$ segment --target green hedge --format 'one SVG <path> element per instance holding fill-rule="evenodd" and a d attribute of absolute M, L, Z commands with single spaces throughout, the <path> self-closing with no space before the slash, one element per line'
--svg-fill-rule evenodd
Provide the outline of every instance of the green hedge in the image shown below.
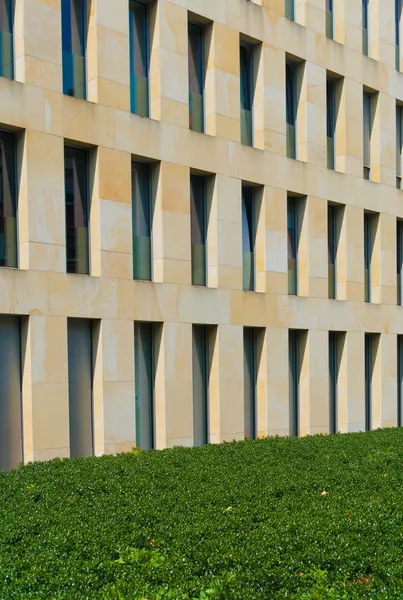
<path fill-rule="evenodd" d="M 26 465 L 8 474 L 0 473 L 0 599 L 114 600 L 197 599 L 284 599 L 403 598 L 403 430 L 394 429 L 361 434 L 309 437 L 302 440 L 277 438 L 211 446 L 86 459 L 62 460 Z"/>

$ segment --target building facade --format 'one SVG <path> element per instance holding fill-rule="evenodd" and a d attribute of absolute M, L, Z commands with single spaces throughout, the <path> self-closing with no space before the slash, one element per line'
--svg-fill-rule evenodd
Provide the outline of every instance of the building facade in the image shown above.
<path fill-rule="evenodd" d="M 402 180 L 403 50 L 400 44 L 401 5 L 395 0 L 0 0 L 0 469 L 8 469 L 23 461 L 127 451 L 134 447 L 161 448 L 264 436 L 356 431 L 402 424 L 403 376 L 403 203 Z"/>

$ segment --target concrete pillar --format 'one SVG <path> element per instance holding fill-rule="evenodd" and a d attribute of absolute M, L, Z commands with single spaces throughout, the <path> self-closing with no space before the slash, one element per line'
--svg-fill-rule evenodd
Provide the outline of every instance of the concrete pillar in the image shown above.
<path fill-rule="evenodd" d="M 358 52 L 362 52 L 362 0 L 338 0 L 333 3 L 334 9 L 334 40 L 342 44 L 347 48 Z"/>
<path fill-rule="evenodd" d="M 372 388 L 372 429 L 391 427 L 397 427 L 397 336 L 393 334 L 381 333 L 374 365 Z"/>
<path fill-rule="evenodd" d="M 266 236 L 265 251 L 265 261 L 266 291 L 271 293 L 284 294 L 288 294 L 288 257 L 287 208 L 287 191 L 266 186 L 264 187 L 265 232 Z"/>
<path fill-rule="evenodd" d="M 383 63 L 393 69 L 395 66 L 395 0 L 371 0 L 369 3 L 369 55 L 374 59 Z"/>
<path fill-rule="evenodd" d="M 67 319 L 62 317 L 48 317 L 32 315 L 22 321 L 22 385 L 24 462 L 53 459 L 54 457 L 70 457 L 69 438 L 68 370 L 67 349 Z"/>
<path fill-rule="evenodd" d="M 306 162 L 312 163 L 319 166 L 326 167 L 327 163 L 326 130 L 326 69 L 322 67 L 306 61 L 304 65 L 300 65 L 298 69 L 297 79 L 301 78 L 299 87 L 300 91 L 297 113 L 297 155 L 298 159 Z"/>
<path fill-rule="evenodd" d="M 337 150 L 336 163 L 336 170 L 362 178 L 363 172 L 363 110 L 362 85 L 357 81 L 351 79 L 345 78 L 342 85 L 336 132 L 336 146 Z"/>
<path fill-rule="evenodd" d="M 396 129 L 396 103 L 394 98 L 386 94 L 379 92 L 374 99 L 374 112 L 371 139 L 371 180 L 378 182 L 383 183 L 392 187 L 396 186 L 396 145 L 395 141 Z"/>
<path fill-rule="evenodd" d="M 375 237 L 372 258 L 372 302 L 380 304 L 384 304 L 395 305 L 397 296 L 396 281 L 396 218 L 392 215 L 381 213 L 377 219 L 377 229 Z"/>
<path fill-rule="evenodd" d="M 337 260 L 337 279 L 338 299 L 343 300 L 364 301 L 364 216 L 362 208 L 350 205 L 346 205 L 344 211 L 344 216 L 341 228 Z"/>
<path fill-rule="evenodd" d="M 322 199 L 308 196 L 304 202 L 303 218 L 301 224 L 298 258 L 298 271 L 299 295 L 309 297 L 313 297 L 328 298 L 328 260 L 327 237 L 327 202 Z"/>
<path fill-rule="evenodd" d="M 363 431 L 365 428 L 365 384 L 364 361 L 364 334 L 360 331 L 351 331 L 346 333 L 346 336 L 341 358 L 338 381 L 338 428 L 341 433 Z"/>
<path fill-rule="evenodd" d="M 326 35 L 326 9 L 325 0 L 295 0 L 295 4 L 296 22 L 322 35 Z"/>
<path fill-rule="evenodd" d="M 288 351 L 288 330 L 281 328 L 267 328 L 262 353 L 261 366 L 265 368 L 265 378 L 261 377 L 261 368 L 258 373 L 258 380 L 259 392 L 262 388 L 263 393 L 258 396 L 259 405 L 259 415 L 258 426 L 259 436 L 270 435 L 280 435 L 285 436 L 289 435 L 289 374 Z"/>
<path fill-rule="evenodd" d="M 329 432 L 329 391 L 328 372 L 329 368 L 328 351 L 328 332 L 324 330 L 309 330 L 306 341 L 305 350 L 301 359 L 300 392 L 300 435 L 327 433 Z"/>

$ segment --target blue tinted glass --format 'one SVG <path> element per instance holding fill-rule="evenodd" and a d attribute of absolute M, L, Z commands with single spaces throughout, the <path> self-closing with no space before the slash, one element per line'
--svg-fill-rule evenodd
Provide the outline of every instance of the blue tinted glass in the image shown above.
<path fill-rule="evenodd" d="M 63 93 L 75 97 L 85 99 L 86 95 L 86 68 L 85 61 L 86 39 L 86 0 L 62 0 L 62 44 L 63 66 Z"/>

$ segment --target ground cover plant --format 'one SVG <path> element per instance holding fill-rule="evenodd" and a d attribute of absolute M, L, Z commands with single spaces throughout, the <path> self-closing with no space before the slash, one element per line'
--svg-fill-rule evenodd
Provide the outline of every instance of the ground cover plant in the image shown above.
<path fill-rule="evenodd" d="M 111 457 L 52 461 L 24 466 L 12 472 L 0 474 L 0 599 L 114 600 L 219 599 L 284 599 L 403 598 L 403 428 L 360 434 L 309 437 L 300 440 L 276 438 L 186 449 L 134 453 Z"/>

